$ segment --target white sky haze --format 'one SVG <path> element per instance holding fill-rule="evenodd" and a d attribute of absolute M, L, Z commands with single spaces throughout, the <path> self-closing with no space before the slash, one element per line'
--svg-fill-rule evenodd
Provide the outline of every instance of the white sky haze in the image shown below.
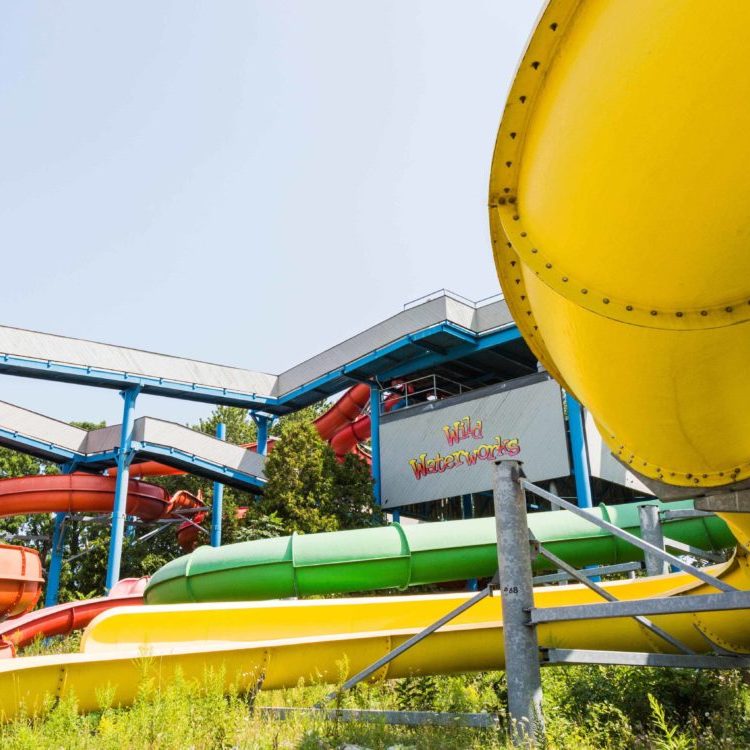
<path fill-rule="evenodd" d="M 280 371 L 399 311 L 404 302 L 443 286 L 475 299 L 498 292 L 488 236 L 486 194 L 492 149 L 508 86 L 542 4 L 541 0 L 475 0 L 471 2 L 335 0 L 51 2 L 3 3 L 0 9 L 0 241 L 4 266 L 1 323 L 273 372 Z M 119 421 L 120 404 L 115 392 L 0 377 L 0 398 L 59 418 Z M 209 406 L 143 397 L 137 412 L 187 422 L 211 410 Z"/>

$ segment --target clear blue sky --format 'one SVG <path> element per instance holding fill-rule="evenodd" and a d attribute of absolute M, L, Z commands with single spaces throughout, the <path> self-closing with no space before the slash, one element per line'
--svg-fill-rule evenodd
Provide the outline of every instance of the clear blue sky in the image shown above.
<path fill-rule="evenodd" d="M 498 291 L 488 238 L 486 196 L 490 159 L 504 98 L 543 0 L 450 2 L 319 0 L 110 2 L 5 2 L 0 8 L 0 242 L 3 264 L 2 323 L 269 371 L 277 372 L 398 311 L 404 302 L 443 286 L 477 299 Z M 62 418 L 119 421 L 119 400 L 113 392 L 0 377 L 0 398 Z M 138 411 L 186 422 L 211 408 L 143 397 Z"/>

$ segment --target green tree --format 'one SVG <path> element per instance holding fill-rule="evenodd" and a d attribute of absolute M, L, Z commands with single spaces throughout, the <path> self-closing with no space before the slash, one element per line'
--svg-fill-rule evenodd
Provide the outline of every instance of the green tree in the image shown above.
<path fill-rule="evenodd" d="M 268 514 L 275 514 L 284 520 L 287 532 L 317 532 L 338 529 L 338 520 L 334 514 L 335 458 L 330 448 L 320 437 L 312 422 L 299 419 L 287 419 L 281 423 L 278 432 L 279 440 L 267 459 L 265 470 L 267 480 L 262 503 L 263 510 Z"/>
<path fill-rule="evenodd" d="M 350 453 L 345 456 L 342 462 L 336 464 L 334 493 L 335 501 L 335 511 L 341 528 L 358 528 L 379 525 L 383 524 L 383 517 L 381 512 L 374 502 L 374 484 L 369 466 L 365 460 L 354 454 Z"/>

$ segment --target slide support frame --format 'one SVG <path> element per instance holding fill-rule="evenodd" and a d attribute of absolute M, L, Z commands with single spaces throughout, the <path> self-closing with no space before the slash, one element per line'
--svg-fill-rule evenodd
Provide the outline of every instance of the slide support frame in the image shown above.
<path fill-rule="evenodd" d="M 380 418 L 381 390 L 378 382 L 370 382 L 370 409 L 371 431 L 371 467 L 373 482 L 373 492 L 375 504 L 380 506 L 382 502 L 381 489 L 381 466 L 380 443 Z"/>
<path fill-rule="evenodd" d="M 222 526 L 223 498 L 224 485 L 219 482 L 213 482 L 211 527 L 210 532 L 210 546 L 217 547 L 221 546 Z M 216 436 L 218 440 L 226 440 L 226 424 L 219 422 L 216 427 Z"/>
<path fill-rule="evenodd" d="M 565 395 L 566 401 L 570 439 L 577 499 L 579 507 L 589 508 L 594 506 L 590 480 L 590 468 L 585 437 L 585 423 L 582 405 L 567 391 Z"/>
<path fill-rule="evenodd" d="M 135 404 L 141 386 L 136 386 L 119 392 L 124 402 L 118 456 L 118 471 L 117 475 L 111 525 L 111 533 L 105 589 L 107 595 L 119 579 L 127 502 L 130 463 L 133 458 L 134 453 L 132 448 Z"/>
<path fill-rule="evenodd" d="M 530 748 L 537 747 L 537 737 L 543 734 L 544 726 L 539 648 L 536 627 L 531 623 L 530 614 L 534 607 L 532 573 L 532 548 L 527 519 L 526 496 L 521 481 L 521 462 L 514 460 L 495 461 L 493 493 L 497 534 L 498 568 L 501 596 L 503 631 L 511 740 L 515 746 Z"/>

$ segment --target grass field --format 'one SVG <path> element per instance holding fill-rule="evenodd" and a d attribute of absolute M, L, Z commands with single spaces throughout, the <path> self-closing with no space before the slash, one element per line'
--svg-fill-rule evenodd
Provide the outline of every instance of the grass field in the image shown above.
<path fill-rule="evenodd" d="M 282 721 L 260 715 L 259 706 L 312 706 L 329 690 L 324 685 L 251 695 L 223 694 L 216 675 L 207 674 L 199 684 L 180 679 L 159 690 L 145 674 L 135 704 L 125 709 L 114 706 L 106 688 L 102 689 L 99 712 L 79 716 L 73 696 L 52 707 L 43 719 L 23 718 L 0 727 L 0 749 L 66 750 L 115 749 L 183 750 L 187 748 L 241 748 L 317 750 L 352 747 L 378 749 L 412 748 L 420 750 L 472 748 L 487 750 L 507 747 L 504 718 L 505 684 L 503 672 L 443 677 L 417 677 L 357 687 L 342 699 L 340 707 L 469 712 L 486 711 L 501 717 L 501 731 L 438 727 L 415 728 L 328 721 L 309 715 Z M 595 667 L 569 667 L 543 671 L 548 748 L 563 750 L 595 748 L 652 748 L 659 750 L 750 747 L 750 693 L 742 673 Z M 76 650 L 76 637 L 31 647 L 31 652 Z"/>

